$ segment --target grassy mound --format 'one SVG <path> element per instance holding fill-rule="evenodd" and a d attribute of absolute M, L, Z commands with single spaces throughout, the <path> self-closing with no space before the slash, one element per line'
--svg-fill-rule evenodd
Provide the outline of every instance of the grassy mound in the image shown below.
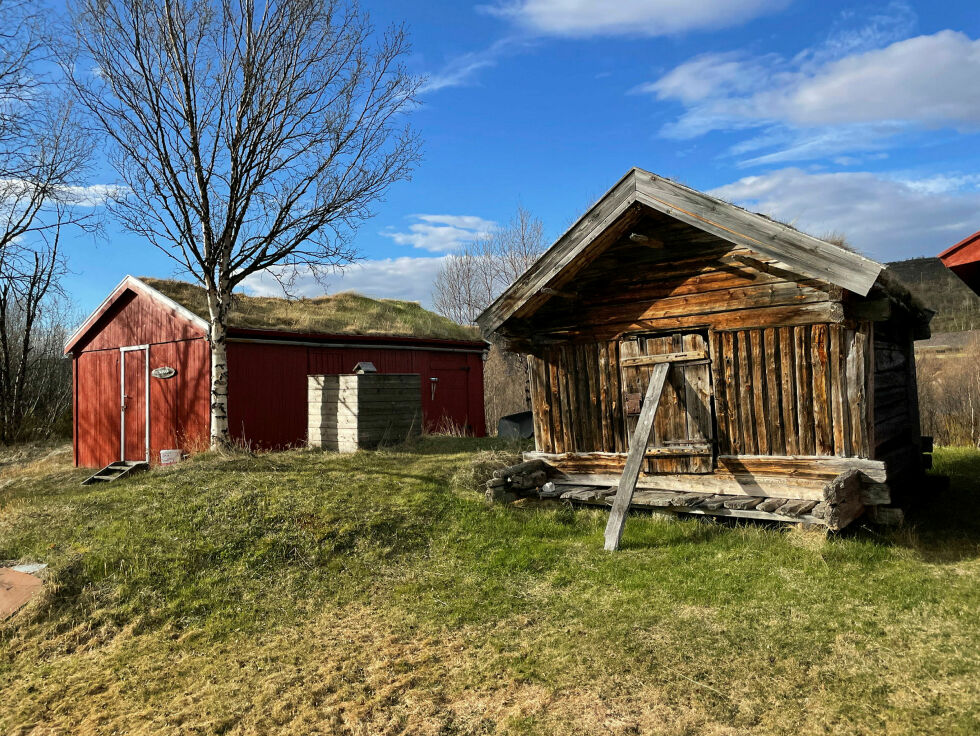
<path fill-rule="evenodd" d="M 543 503 L 488 508 L 471 482 L 484 471 L 478 452 L 505 453 L 509 448 L 487 441 L 435 437 L 405 448 L 346 456 L 308 451 L 229 457 L 209 455 L 107 486 L 78 486 L 85 474 L 43 455 L 0 491 L 0 558 L 51 563 L 45 593 L 0 628 L 0 733 L 639 734 L 827 733 L 832 734 L 968 734 L 980 727 L 980 532 L 976 483 L 980 452 L 947 450 L 937 453 L 937 470 L 953 475 L 953 485 L 907 527 L 887 535 L 864 527 L 832 539 L 783 528 L 690 521 L 669 524 L 641 515 L 629 518 L 620 554 L 601 551 L 606 513 Z"/>

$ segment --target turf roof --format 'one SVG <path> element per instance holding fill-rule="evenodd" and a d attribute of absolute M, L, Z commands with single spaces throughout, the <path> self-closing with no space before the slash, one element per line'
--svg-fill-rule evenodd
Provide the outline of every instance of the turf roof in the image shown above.
<path fill-rule="evenodd" d="M 291 331 L 308 333 L 397 336 L 465 340 L 477 340 L 481 338 L 477 328 L 460 325 L 447 318 L 423 308 L 419 303 L 390 299 L 375 299 L 353 292 L 345 292 L 322 297 L 294 299 L 252 296 L 236 293 L 229 317 L 229 327 Z M 140 277 L 143 282 L 204 319 L 208 319 L 206 293 L 202 287 L 182 281 Z"/>

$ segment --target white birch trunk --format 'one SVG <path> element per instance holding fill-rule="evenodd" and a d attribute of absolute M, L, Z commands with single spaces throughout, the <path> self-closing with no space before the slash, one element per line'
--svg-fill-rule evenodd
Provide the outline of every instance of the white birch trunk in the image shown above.
<path fill-rule="evenodd" d="M 228 414 L 228 375 L 227 352 L 227 332 L 226 321 L 230 296 L 212 294 L 208 295 L 210 317 L 209 336 L 211 359 L 210 412 L 210 444 L 213 449 L 230 446 Z"/>

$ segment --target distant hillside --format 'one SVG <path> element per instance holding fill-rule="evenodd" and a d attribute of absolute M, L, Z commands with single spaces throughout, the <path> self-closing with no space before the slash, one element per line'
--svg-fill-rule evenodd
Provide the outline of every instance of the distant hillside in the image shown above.
<path fill-rule="evenodd" d="M 955 332 L 980 329 L 980 298 L 954 274 L 946 268 L 938 258 L 917 258 L 887 264 L 894 274 L 928 307 L 937 312 L 931 323 L 933 333 Z"/>

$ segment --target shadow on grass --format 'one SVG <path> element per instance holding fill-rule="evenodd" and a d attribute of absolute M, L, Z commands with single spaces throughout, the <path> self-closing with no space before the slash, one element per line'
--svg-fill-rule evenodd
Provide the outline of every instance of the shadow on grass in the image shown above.
<path fill-rule="evenodd" d="M 906 543 L 920 553 L 926 561 L 941 563 L 953 562 L 980 557 L 980 451 L 970 448 L 943 448 L 936 456 L 936 467 L 926 478 L 926 485 L 906 511 Z M 896 537 L 901 544 L 902 538 L 900 531 Z"/>
<path fill-rule="evenodd" d="M 393 453 L 406 452 L 415 455 L 441 455 L 461 453 L 472 453 L 480 451 L 496 451 L 520 453 L 534 449 L 532 441 L 492 437 L 460 437 L 448 435 L 426 435 L 420 438 L 413 438 L 401 443 L 395 444 L 385 447 L 380 451 Z"/>

